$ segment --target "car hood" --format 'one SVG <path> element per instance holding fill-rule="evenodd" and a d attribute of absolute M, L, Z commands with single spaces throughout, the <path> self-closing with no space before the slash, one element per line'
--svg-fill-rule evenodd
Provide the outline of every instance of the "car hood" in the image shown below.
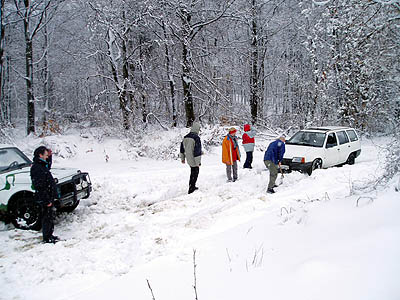
<path fill-rule="evenodd" d="M 312 147 L 308 146 L 296 145 L 287 144 L 285 147 L 285 151 L 284 158 L 291 159 L 294 157 L 305 157 L 306 162 L 313 161 L 315 158 L 321 156 L 317 154 L 320 154 L 323 149 L 322 147 Z"/>
<path fill-rule="evenodd" d="M 30 167 L 24 167 L 24 168 L 11 171 L 6 173 L 0 174 L 0 183 L 4 181 L 5 183 L 5 178 L 9 176 L 15 176 L 15 182 L 19 184 L 31 184 L 30 171 Z M 59 182 L 63 182 L 62 181 L 71 179 L 72 176 L 78 174 L 79 169 L 71 168 L 53 168 L 52 167 L 51 172 L 54 178 L 57 178 Z"/>
<path fill-rule="evenodd" d="M 52 167 L 51 172 L 54 178 L 57 178 L 60 182 L 64 180 L 65 179 L 71 179 L 71 177 L 79 173 L 79 170 L 74 168 L 53 168 Z"/>

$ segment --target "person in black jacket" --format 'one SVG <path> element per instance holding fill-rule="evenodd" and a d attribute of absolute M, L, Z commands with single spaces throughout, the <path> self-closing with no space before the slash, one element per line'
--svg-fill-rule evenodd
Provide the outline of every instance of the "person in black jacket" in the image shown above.
<path fill-rule="evenodd" d="M 180 157 L 183 164 L 187 161 L 191 169 L 188 194 L 191 194 L 199 188 L 196 185 L 199 173 L 199 168 L 201 164 L 202 149 L 201 142 L 199 135 L 200 129 L 200 125 L 198 122 L 194 122 L 191 128 L 190 133 L 186 135 L 181 143 L 180 150 Z"/>
<path fill-rule="evenodd" d="M 39 146 L 34 152 L 33 164 L 30 170 L 30 174 L 35 193 L 34 199 L 42 207 L 42 224 L 43 242 L 48 243 L 55 243 L 59 238 L 53 235 L 54 228 L 53 211 L 53 203 L 56 193 L 56 185 L 53 177 L 50 171 L 52 161 L 51 152 L 52 151 L 43 146 Z"/>

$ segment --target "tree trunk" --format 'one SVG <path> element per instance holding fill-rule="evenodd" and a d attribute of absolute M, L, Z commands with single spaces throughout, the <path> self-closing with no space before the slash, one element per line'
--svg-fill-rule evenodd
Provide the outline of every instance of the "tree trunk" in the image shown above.
<path fill-rule="evenodd" d="M 183 97 L 186 115 L 186 126 L 190 127 L 195 120 L 194 109 L 192 91 L 192 87 L 191 66 L 189 61 L 190 57 L 190 50 L 189 45 L 191 38 L 191 27 L 190 29 L 191 15 L 186 11 L 181 9 L 181 19 L 184 33 L 182 39 L 182 75 Z"/>
<path fill-rule="evenodd" d="M 27 134 L 34 133 L 35 131 L 35 106 L 33 90 L 33 45 L 32 40 L 29 35 L 28 23 L 25 18 L 24 22 L 25 36 L 25 45 L 26 49 L 25 53 L 26 67 L 26 76 L 25 81 L 26 79 L 27 99 Z"/>
<path fill-rule="evenodd" d="M 4 12 L 4 8 L 5 0 L 1 0 L 0 4 L 0 123 L 4 123 L 4 113 L 2 109 L 3 104 L 4 100 L 4 80 L 3 76 L 4 72 L 4 61 L 3 57 L 4 53 L 4 47 L 5 31 L 5 27 L 3 24 Z"/>
<path fill-rule="evenodd" d="M 139 36 L 139 54 L 141 74 L 141 93 L 142 117 L 143 123 L 147 123 L 147 114 L 148 116 L 146 101 L 146 91 L 144 79 L 144 51 L 142 47 L 143 43 L 144 45 L 145 40 L 143 36 Z"/>
<path fill-rule="evenodd" d="M 186 115 L 187 127 L 190 127 L 195 119 L 193 103 L 193 99 L 191 89 L 191 75 L 189 63 L 188 58 L 188 48 L 186 42 L 183 42 L 182 46 L 183 46 L 182 56 L 183 60 L 182 65 L 182 75 L 183 95 Z"/>
<path fill-rule="evenodd" d="M 126 95 L 126 90 L 123 88 L 121 89 L 118 82 L 118 76 L 116 68 L 113 64 L 112 61 L 110 64 L 113 77 L 115 85 L 117 90 L 119 101 L 121 112 L 122 110 L 123 127 L 126 131 L 130 129 L 130 112 L 127 106 Z"/>
<path fill-rule="evenodd" d="M 255 0 L 253 0 L 252 3 L 252 40 L 251 49 L 252 53 L 251 58 L 251 71 L 250 104 L 251 114 L 252 120 L 252 124 L 255 124 L 257 122 L 258 106 L 258 102 L 259 98 L 258 91 L 259 87 L 258 80 L 259 80 L 258 75 L 258 40 L 257 36 L 256 5 Z"/>
<path fill-rule="evenodd" d="M 165 46 L 165 50 L 166 68 L 167 76 L 169 84 L 171 97 L 172 115 L 172 122 L 173 120 L 172 126 L 175 127 L 177 126 L 177 115 L 176 108 L 175 83 L 173 79 L 173 74 L 171 73 L 170 66 L 170 59 L 168 43 L 169 38 L 167 33 L 166 30 L 165 24 L 163 21 L 162 26 L 163 30 L 165 39 L 166 39 Z"/>
<path fill-rule="evenodd" d="M 44 80 L 43 87 L 44 99 L 43 120 L 43 134 L 45 135 L 47 134 L 48 126 L 49 104 L 49 76 L 48 55 L 48 46 L 49 48 L 48 38 L 47 23 L 46 25 L 47 19 L 47 13 L 45 10 L 45 19 L 44 36 L 44 40 L 45 44 L 44 45 L 45 49 L 44 50 Z"/>

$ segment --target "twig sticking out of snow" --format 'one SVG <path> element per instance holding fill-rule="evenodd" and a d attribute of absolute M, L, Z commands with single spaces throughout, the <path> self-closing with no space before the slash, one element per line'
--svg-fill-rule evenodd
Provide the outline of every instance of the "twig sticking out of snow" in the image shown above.
<path fill-rule="evenodd" d="M 368 203 L 367 201 L 368 204 L 373 202 L 374 200 L 374 198 L 373 197 L 365 196 L 361 196 L 357 199 L 356 203 L 356 207 L 359 207 L 359 201 L 362 199 L 369 199 Z"/>
<path fill-rule="evenodd" d="M 149 281 L 150 280 L 146 279 L 148 286 L 151 292 L 152 298 L 154 300 L 155 300 L 154 294 Z"/>
<path fill-rule="evenodd" d="M 197 289 L 197 284 L 196 269 L 197 265 L 196 264 L 196 251 L 194 248 L 193 253 L 193 258 L 194 274 L 194 284 L 193 286 L 195 294 L 195 300 L 198 300 Z"/>

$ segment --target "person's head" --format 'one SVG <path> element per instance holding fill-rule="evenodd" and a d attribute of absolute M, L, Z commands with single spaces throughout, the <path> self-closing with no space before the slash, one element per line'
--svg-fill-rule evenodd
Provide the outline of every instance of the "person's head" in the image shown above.
<path fill-rule="evenodd" d="M 191 127 L 191 132 L 193 132 L 197 134 L 199 134 L 200 130 L 200 124 L 197 122 L 193 122 L 192 126 Z"/>
<path fill-rule="evenodd" d="M 250 124 L 245 124 L 244 127 L 244 131 L 246 132 L 251 130 L 251 128 Z"/>
<path fill-rule="evenodd" d="M 233 136 L 235 136 L 235 135 L 237 131 L 234 127 L 231 127 L 229 130 L 229 134 Z"/>
<path fill-rule="evenodd" d="M 282 142 L 285 142 L 286 141 L 286 137 L 283 133 L 279 138 Z"/>
<path fill-rule="evenodd" d="M 35 149 L 34 153 L 34 157 L 40 158 L 45 160 L 49 157 L 48 150 L 45 146 L 41 146 L 36 149 Z"/>

